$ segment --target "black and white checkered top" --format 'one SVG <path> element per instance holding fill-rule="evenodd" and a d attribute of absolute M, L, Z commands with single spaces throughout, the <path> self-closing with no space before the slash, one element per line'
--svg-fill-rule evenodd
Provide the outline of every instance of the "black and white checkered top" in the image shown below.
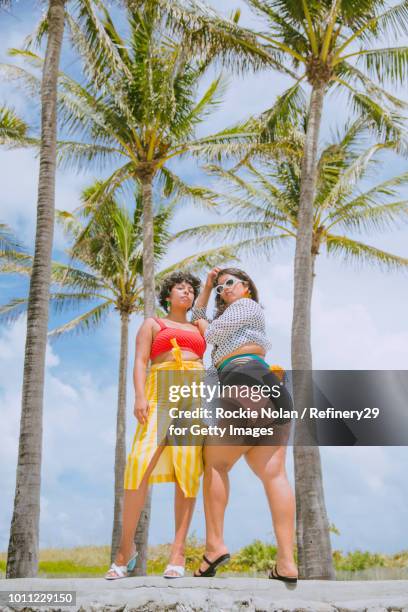
<path fill-rule="evenodd" d="M 249 298 L 240 298 L 228 306 L 220 316 L 213 320 L 210 320 L 207 316 L 205 307 L 200 308 L 192 306 L 192 322 L 201 318 L 208 320 L 210 322 L 205 333 L 205 338 L 207 342 L 213 345 L 211 357 L 213 364 L 217 364 L 221 361 L 228 355 L 236 350 L 243 345 L 248 344 L 257 344 L 263 347 L 267 351 L 272 347 L 271 343 L 266 335 L 265 318 L 264 311 L 258 303 Z"/>

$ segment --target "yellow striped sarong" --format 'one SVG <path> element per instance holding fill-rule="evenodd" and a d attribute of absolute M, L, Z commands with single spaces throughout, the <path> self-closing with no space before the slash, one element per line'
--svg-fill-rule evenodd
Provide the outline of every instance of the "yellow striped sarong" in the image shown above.
<path fill-rule="evenodd" d="M 158 405 L 160 401 L 159 410 L 168 410 L 169 400 L 163 397 L 163 392 L 160 388 L 160 371 L 177 371 L 179 381 L 182 371 L 203 370 L 205 366 L 199 361 L 183 361 L 181 350 L 177 343 L 176 339 L 171 339 L 173 347 L 172 352 L 174 360 L 151 365 L 146 382 L 145 390 L 149 408 L 147 422 L 143 425 L 138 422 L 134 436 L 130 453 L 128 454 L 124 478 L 124 488 L 133 490 L 138 488 L 158 446 Z M 199 489 L 200 477 L 203 472 L 202 446 L 198 444 L 193 446 L 175 445 L 164 446 L 158 461 L 149 478 L 149 484 L 164 482 L 178 482 L 186 497 L 196 497 Z"/>

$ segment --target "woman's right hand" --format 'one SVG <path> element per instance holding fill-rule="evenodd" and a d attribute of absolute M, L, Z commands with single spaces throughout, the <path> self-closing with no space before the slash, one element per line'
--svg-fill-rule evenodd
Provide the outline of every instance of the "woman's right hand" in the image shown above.
<path fill-rule="evenodd" d="M 149 410 L 149 406 L 148 401 L 144 398 L 140 399 L 136 398 L 135 400 L 134 409 L 134 414 L 140 424 L 144 424 L 147 422 L 147 418 Z"/>
<path fill-rule="evenodd" d="M 211 289 L 213 289 L 215 279 L 220 271 L 222 269 L 218 267 L 213 267 L 215 268 L 211 269 L 207 276 L 206 282 L 206 286 Z"/>
<path fill-rule="evenodd" d="M 205 319 L 199 319 L 195 321 L 194 321 L 193 325 L 195 325 L 198 329 L 201 335 L 204 337 L 205 333 L 206 330 L 209 324 L 209 322 Z"/>

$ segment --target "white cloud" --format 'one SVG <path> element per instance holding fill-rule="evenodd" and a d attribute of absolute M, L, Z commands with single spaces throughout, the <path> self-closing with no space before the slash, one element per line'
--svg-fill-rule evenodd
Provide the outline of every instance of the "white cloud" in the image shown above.
<path fill-rule="evenodd" d="M 2 196 L 0 200 L 0 219 L 10 225 L 23 243 L 32 248 L 35 235 L 37 196 L 38 174 L 38 162 L 32 150 L 16 150 L 0 151 L 0 179 L 2 187 Z M 56 209 L 71 211 L 80 205 L 80 190 L 91 181 L 91 174 L 79 174 L 58 171 L 56 181 Z M 68 246 L 60 228 L 56 225 L 55 229 L 54 248 L 62 250 Z"/>
<path fill-rule="evenodd" d="M 332 536 L 333 547 L 345 550 L 354 550 L 358 548 L 375 552 L 395 552 L 401 549 L 408 536 L 406 521 L 404 516 L 405 508 L 405 500 L 408 493 L 406 480 L 403 476 L 403 467 L 407 458 L 407 449 L 403 447 L 331 447 L 321 449 L 326 503 L 330 520 L 340 531 L 340 536 Z"/>
<path fill-rule="evenodd" d="M 60 544 L 70 545 L 74 541 L 67 539 L 63 542 L 58 532 L 61 518 L 58 513 L 65 513 L 63 520 L 76 535 L 74 543 L 85 543 L 92 540 L 89 535 L 107 542 L 108 524 L 99 522 L 99 533 L 94 532 L 96 526 L 92 519 L 94 511 L 99 517 L 100 494 L 104 495 L 103 506 L 103 516 L 108 515 L 111 510 L 115 427 L 116 421 L 116 389 L 114 385 L 107 383 L 98 387 L 90 373 L 78 368 L 75 378 L 68 380 L 64 378 L 64 368 L 54 350 L 48 346 L 45 391 L 43 449 L 41 525 L 42 543 L 49 545 L 55 536 Z M 14 491 L 21 404 L 21 391 L 24 351 L 25 323 L 23 318 L 11 328 L 3 331 L 0 336 L 0 369 L 1 373 L 0 392 L 1 399 L 0 420 L 4 425 L 1 432 L 0 459 L 3 502 L 0 511 L 0 549 L 6 547 L 6 536 L 11 515 Z"/>
<path fill-rule="evenodd" d="M 313 309 L 313 331 L 314 367 L 324 369 L 408 369 L 408 354 L 406 349 L 408 342 L 408 331 L 401 329 L 398 333 L 384 328 L 384 320 L 376 320 L 368 305 L 350 300 L 335 306 L 329 305 L 325 293 L 321 291 L 316 291 Z"/>

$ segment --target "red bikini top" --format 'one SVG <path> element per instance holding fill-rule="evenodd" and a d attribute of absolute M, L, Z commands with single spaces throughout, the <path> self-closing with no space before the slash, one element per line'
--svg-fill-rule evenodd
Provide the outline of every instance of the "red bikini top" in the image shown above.
<path fill-rule="evenodd" d="M 173 347 L 169 339 L 175 338 L 180 348 L 190 350 L 202 358 L 206 348 L 206 342 L 202 335 L 198 331 L 189 331 L 166 326 L 161 319 L 155 318 L 154 319 L 160 326 L 160 330 L 156 335 L 152 344 L 150 358 L 151 360 L 157 357 L 160 353 L 171 351 Z"/>

